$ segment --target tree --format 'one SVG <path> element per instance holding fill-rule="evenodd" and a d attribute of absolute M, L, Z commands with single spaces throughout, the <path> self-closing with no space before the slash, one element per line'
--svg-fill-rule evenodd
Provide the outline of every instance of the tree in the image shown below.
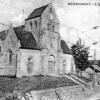
<path fill-rule="evenodd" d="M 89 55 L 89 47 L 86 47 L 82 42 L 80 38 L 76 43 L 77 44 L 73 44 L 71 47 L 72 52 L 75 62 L 76 67 L 76 71 L 78 72 L 78 76 L 80 71 L 81 75 L 82 75 L 82 71 L 84 71 L 89 65 L 88 57 Z"/>

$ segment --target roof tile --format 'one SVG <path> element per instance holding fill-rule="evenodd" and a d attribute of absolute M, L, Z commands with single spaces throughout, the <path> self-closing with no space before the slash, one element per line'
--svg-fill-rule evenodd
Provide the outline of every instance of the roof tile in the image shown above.
<path fill-rule="evenodd" d="M 14 29 L 16 35 L 18 39 L 19 41 L 20 39 L 21 47 L 21 48 L 28 49 L 38 49 L 38 46 L 36 41 L 32 33 L 31 32 L 27 32 L 25 29 L 25 27 L 23 24 L 22 26 L 16 27 Z"/>

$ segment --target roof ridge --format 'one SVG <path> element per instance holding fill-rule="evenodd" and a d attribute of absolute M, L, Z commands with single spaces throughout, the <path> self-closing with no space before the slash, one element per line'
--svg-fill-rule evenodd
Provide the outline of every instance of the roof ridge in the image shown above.
<path fill-rule="evenodd" d="M 12 28 L 18 28 L 26 25 L 23 25 L 25 24 L 14 27 Z"/>
<path fill-rule="evenodd" d="M 35 8 L 34 10 L 40 9 L 40 8 L 48 6 L 50 4 L 46 4 L 46 5 Z"/>
<path fill-rule="evenodd" d="M 33 10 L 31 14 L 25 19 L 25 21 L 33 18 L 40 17 L 49 4 L 42 6 L 37 8 Z"/>

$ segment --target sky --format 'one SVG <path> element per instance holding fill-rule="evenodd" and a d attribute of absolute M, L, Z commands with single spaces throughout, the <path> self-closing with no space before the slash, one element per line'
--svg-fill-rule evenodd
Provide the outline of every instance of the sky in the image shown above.
<path fill-rule="evenodd" d="M 0 23 L 4 23 L 9 25 L 11 24 L 14 26 L 18 26 L 25 23 L 24 22 L 25 18 L 27 18 L 27 17 L 34 9 L 46 4 L 50 3 L 51 1 L 53 4 L 59 19 L 60 23 L 60 27 L 59 31 L 61 35 L 62 39 L 63 39 L 67 42 L 69 42 L 68 45 L 71 46 L 71 43 L 76 43 L 76 42 L 80 37 L 85 44 L 85 45 L 90 47 L 90 54 L 92 57 L 94 53 L 93 52 L 94 48 L 96 51 L 96 59 L 100 59 L 100 42 L 97 41 L 100 41 L 100 27 L 97 28 L 99 29 L 93 29 L 94 26 L 100 26 L 100 1 L 98 0 L 0 0 Z M 90 5 L 68 5 L 68 3 L 75 3 L 73 2 L 78 3 L 85 3 L 98 4 L 98 6 Z M 3 30 L 8 28 L 8 26 L 0 25 L 0 30 Z M 96 40 L 98 43 L 96 46 L 92 45 Z M 90 58 L 93 59 L 95 58 Z"/>

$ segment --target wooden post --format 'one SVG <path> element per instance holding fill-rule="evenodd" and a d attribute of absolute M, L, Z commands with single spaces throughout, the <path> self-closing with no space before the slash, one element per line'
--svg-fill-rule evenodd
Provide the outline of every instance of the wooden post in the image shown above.
<path fill-rule="evenodd" d="M 96 77 L 95 68 L 95 62 L 96 50 L 94 48 L 94 72 L 93 83 L 93 88 L 95 88 L 95 75 Z"/>

